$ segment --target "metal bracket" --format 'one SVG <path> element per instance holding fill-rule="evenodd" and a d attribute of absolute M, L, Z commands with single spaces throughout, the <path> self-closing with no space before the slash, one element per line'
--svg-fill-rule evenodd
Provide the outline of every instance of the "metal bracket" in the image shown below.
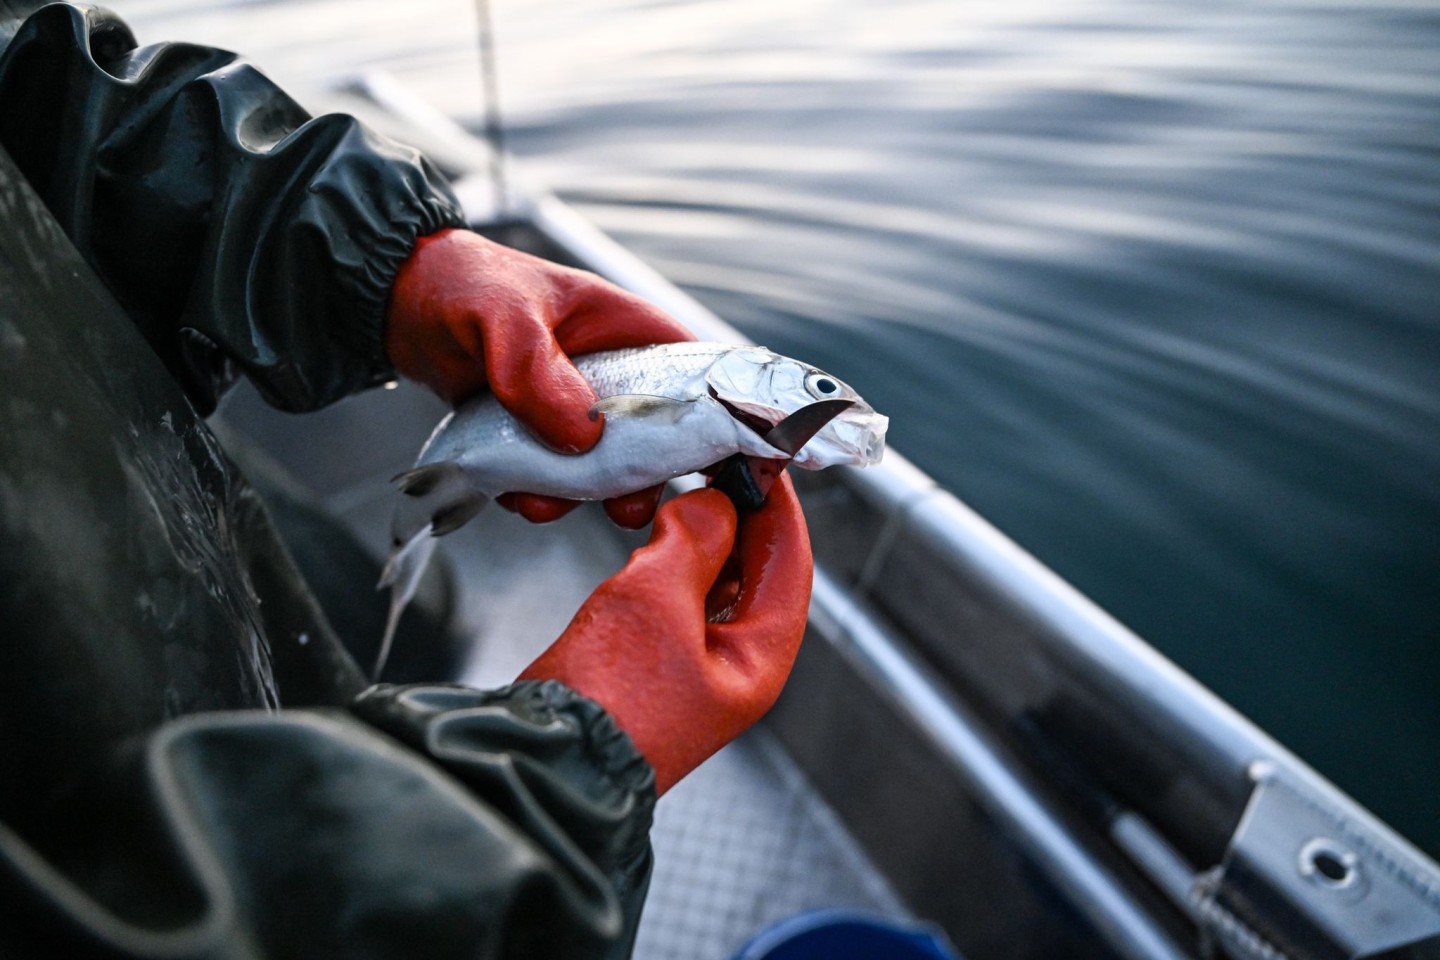
<path fill-rule="evenodd" d="M 1433 960 L 1440 957 L 1440 871 L 1415 850 L 1408 849 L 1358 817 L 1342 811 L 1283 768 L 1259 762 L 1249 772 L 1256 785 L 1223 862 L 1200 897 L 1213 909 L 1202 914 L 1237 919 L 1289 957 L 1334 960 L 1383 957 L 1387 960 Z M 1229 938 L 1219 929 L 1209 931 L 1223 943 Z"/>

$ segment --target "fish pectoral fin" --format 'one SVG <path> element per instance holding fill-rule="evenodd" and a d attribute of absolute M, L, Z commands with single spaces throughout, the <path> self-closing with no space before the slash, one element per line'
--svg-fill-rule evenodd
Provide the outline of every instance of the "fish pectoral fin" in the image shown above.
<path fill-rule="evenodd" d="M 608 416 L 624 416 L 646 418 L 663 418 L 666 422 L 675 423 L 693 407 L 694 400 L 680 400 L 662 396 L 635 394 L 620 394 L 599 399 L 589 410 L 592 421 L 602 413 Z"/>

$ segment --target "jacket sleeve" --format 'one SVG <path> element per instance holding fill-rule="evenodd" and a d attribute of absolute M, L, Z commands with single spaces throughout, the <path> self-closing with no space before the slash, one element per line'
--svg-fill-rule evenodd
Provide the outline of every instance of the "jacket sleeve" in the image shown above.
<path fill-rule="evenodd" d="M 96 816 L 79 818 L 53 857 L 0 825 L 0 897 L 16 908 L 11 922 L 0 924 L 0 955 L 183 959 L 208 957 L 543 958 L 622 958 L 629 955 L 651 866 L 648 832 L 654 799 L 653 773 L 598 706 L 550 682 L 485 693 L 457 687 L 380 687 L 361 696 L 351 711 L 204 713 L 165 724 L 127 764 L 119 763 L 91 802 Z M 65 866 L 76 845 L 87 850 L 84 871 Z"/>
<path fill-rule="evenodd" d="M 256 69 L 229 52 L 185 44 L 138 47 L 124 23 L 104 9 L 53 4 L 29 17 L 0 56 L 0 139 L 77 246 L 91 262 L 204 413 L 210 411 L 237 365 L 273 404 L 289 410 L 310 410 L 394 376 L 381 345 L 389 286 L 417 237 L 464 221 L 445 181 L 420 154 L 371 132 L 347 115 L 311 117 Z"/>

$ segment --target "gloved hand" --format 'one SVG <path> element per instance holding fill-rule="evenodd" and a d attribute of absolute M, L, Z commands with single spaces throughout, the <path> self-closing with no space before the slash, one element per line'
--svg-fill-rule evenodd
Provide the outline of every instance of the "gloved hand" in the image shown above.
<path fill-rule="evenodd" d="M 633 554 L 625 567 L 596 589 L 553 645 L 522 673 L 521 679 L 557 679 L 605 707 L 655 769 L 660 794 L 760 718 L 775 701 L 789 673 L 805 629 L 812 578 L 812 560 L 805 520 L 788 477 L 780 478 L 762 509 L 739 520 L 729 498 L 714 489 L 693 490 L 660 508 L 650 542 Z"/>
<path fill-rule="evenodd" d="M 385 348 L 395 368 L 455 405 L 486 387 L 543 442 L 560 452 L 581 453 L 595 446 L 603 425 L 588 416 L 597 396 L 567 358 L 589 352 L 695 339 L 688 330 L 657 308 L 590 273 L 560 266 L 492 242 L 468 230 L 446 229 L 420 239 L 396 276 L 386 319 Z M 607 513 L 623 526 L 642 527 L 653 515 L 661 490 L 654 488 L 606 503 Z M 575 506 L 573 502 L 521 493 L 500 501 L 536 522 L 554 519 Z"/>

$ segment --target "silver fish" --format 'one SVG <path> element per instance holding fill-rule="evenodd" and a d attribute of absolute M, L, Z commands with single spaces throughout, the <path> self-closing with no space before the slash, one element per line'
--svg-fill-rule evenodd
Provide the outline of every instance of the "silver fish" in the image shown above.
<path fill-rule="evenodd" d="M 881 458 L 889 419 L 875 412 L 850 386 L 818 369 L 756 346 L 693 342 L 596 353 L 576 359 L 576 366 L 600 397 L 590 414 L 606 416 L 600 441 L 584 455 L 560 455 L 541 444 L 490 395 L 484 394 L 460 406 L 437 425 L 413 468 L 396 478 L 402 495 L 392 521 L 392 551 L 378 586 L 392 589 L 390 611 L 374 675 L 379 678 L 401 612 L 412 597 L 438 537 L 464 526 L 489 500 L 508 492 L 525 492 L 579 500 L 599 500 L 620 496 L 707 468 L 736 455 L 779 460 L 792 459 L 790 452 L 771 445 L 762 436 L 795 412 L 820 401 L 849 400 L 853 404 L 831 420 L 794 454 L 792 463 L 804 469 L 873 464 Z"/>

